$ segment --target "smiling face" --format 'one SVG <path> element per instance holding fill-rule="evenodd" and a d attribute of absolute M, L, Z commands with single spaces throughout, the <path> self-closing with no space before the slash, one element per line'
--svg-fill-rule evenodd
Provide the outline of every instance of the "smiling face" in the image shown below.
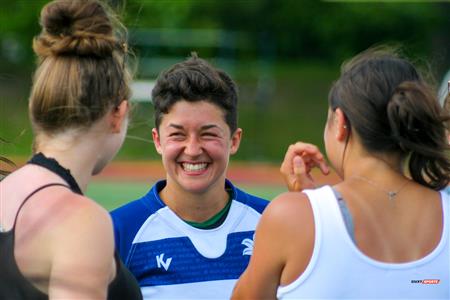
<path fill-rule="evenodd" d="M 167 175 L 167 187 L 183 192 L 203 194 L 213 190 L 224 190 L 225 177 L 230 155 L 235 153 L 238 149 L 241 137 L 241 128 L 231 135 L 230 130 L 224 119 L 224 113 L 218 106 L 205 101 L 189 102 L 182 100 L 175 103 L 171 108 L 168 113 L 163 116 L 159 129 L 153 129 L 152 133 L 156 149 L 161 156 Z"/>

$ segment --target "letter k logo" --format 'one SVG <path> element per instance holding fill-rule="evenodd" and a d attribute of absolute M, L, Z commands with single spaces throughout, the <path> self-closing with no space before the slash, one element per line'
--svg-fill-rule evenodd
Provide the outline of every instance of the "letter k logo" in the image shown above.
<path fill-rule="evenodd" d="M 156 256 L 157 266 L 159 268 L 163 267 L 166 271 L 169 269 L 170 264 L 172 260 L 172 258 L 171 257 L 164 261 L 164 253 L 161 254 Z"/>

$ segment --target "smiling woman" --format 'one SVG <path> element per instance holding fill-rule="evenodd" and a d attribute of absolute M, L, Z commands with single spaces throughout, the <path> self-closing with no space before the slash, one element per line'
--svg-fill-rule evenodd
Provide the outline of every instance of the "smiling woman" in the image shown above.
<path fill-rule="evenodd" d="M 153 138 L 157 152 L 161 155 L 166 172 L 167 185 L 160 193 L 161 197 L 169 207 L 173 208 L 182 219 L 198 222 L 208 218 L 212 212 L 224 207 L 228 201 L 229 195 L 223 188 L 230 155 L 235 154 L 239 147 L 242 131 L 237 125 L 237 87 L 230 77 L 223 71 L 217 70 L 201 59 L 194 53 L 190 59 L 174 66 L 159 76 L 155 87 L 152 92 L 153 101 L 155 108 L 155 127 L 152 131 Z M 186 194 L 184 202 L 189 206 L 197 205 L 200 201 L 204 201 L 206 210 L 200 214 L 193 213 L 178 201 L 174 195 Z M 215 199 L 214 201 L 200 199 Z"/>
<path fill-rule="evenodd" d="M 241 191 L 226 179 L 229 157 L 239 149 L 242 131 L 237 125 L 237 93 L 235 84 L 227 74 L 214 68 L 205 61 L 195 56 L 174 66 L 159 76 L 152 94 L 155 108 L 155 127 L 152 131 L 155 146 L 163 161 L 166 179 L 157 182 L 145 196 L 112 212 L 116 233 L 116 241 L 122 256 L 140 282 L 144 297 L 165 299 L 172 298 L 197 299 L 225 299 L 230 297 L 233 284 L 247 266 L 250 250 L 245 250 L 250 244 L 256 224 L 267 201 Z M 192 265 L 192 257 L 198 263 Z"/>
<path fill-rule="evenodd" d="M 153 129 L 153 137 L 157 151 L 161 154 L 163 163 L 166 169 L 168 186 L 162 192 L 162 198 L 170 202 L 174 193 L 178 193 L 177 188 L 197 194 L 205 194 L 209 193 L 216 194 L 223 192 L 223 183 L 230 156 L 238 151 L 241 135 L 241 129 L 237 129 L 231 136 L 230 130 L 225 122 L 222 110 L 217 106 L 206 101 L 199 101 L 191 103 L 186 101 L 180 101 L 173 105 L 168 114 L 164 115 L 159 130 Z"/>

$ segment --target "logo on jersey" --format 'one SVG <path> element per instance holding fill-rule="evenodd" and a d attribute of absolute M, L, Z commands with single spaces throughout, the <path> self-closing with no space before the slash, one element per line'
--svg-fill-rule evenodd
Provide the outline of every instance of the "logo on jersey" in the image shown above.
<path fill-rule="evenodd" d="M 168 270 L 172 260 L 172 257 L 168 258 L 164 261 L 164 257 L 165 253 L 161 253 L 161 254 L 156 256 L 157 266 L 159 268 L 163 267 L 165 270 L 166 271 Z"/>
<path fill-rule="evenodd" d="M 253 252 L 254 242 L 253 240 L 249 238 L 245 238 L 241 243 L 243 245 L 247 247 L 243 250 L 242 256 L 243 255 L 247 255 L 251 256 Z"/>

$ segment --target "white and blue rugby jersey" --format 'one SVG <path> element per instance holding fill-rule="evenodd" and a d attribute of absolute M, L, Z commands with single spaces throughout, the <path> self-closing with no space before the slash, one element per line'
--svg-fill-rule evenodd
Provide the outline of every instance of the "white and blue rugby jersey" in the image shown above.
<path fill-rule="evenodd" d="M 269 201 L 248 194 L 236 188 L 227 179 L 226 188 L 232 191 L 232 202 L 226 219 L 219 227 L 212 229 L 199 229 L 191 226 L 178 217 L 159 197 L 159 193 L 165 185 L 165 181 L 157 182 L 145 196 L 115 210 L 111 213 L 113 219 L 117 249 L 126 265 L 135 276 L 140 284 L 145 299 L 229 299 L 236 281 L 247 266 L 253 249 L 253 237 L 256 226 L 263 211 Z"/>

